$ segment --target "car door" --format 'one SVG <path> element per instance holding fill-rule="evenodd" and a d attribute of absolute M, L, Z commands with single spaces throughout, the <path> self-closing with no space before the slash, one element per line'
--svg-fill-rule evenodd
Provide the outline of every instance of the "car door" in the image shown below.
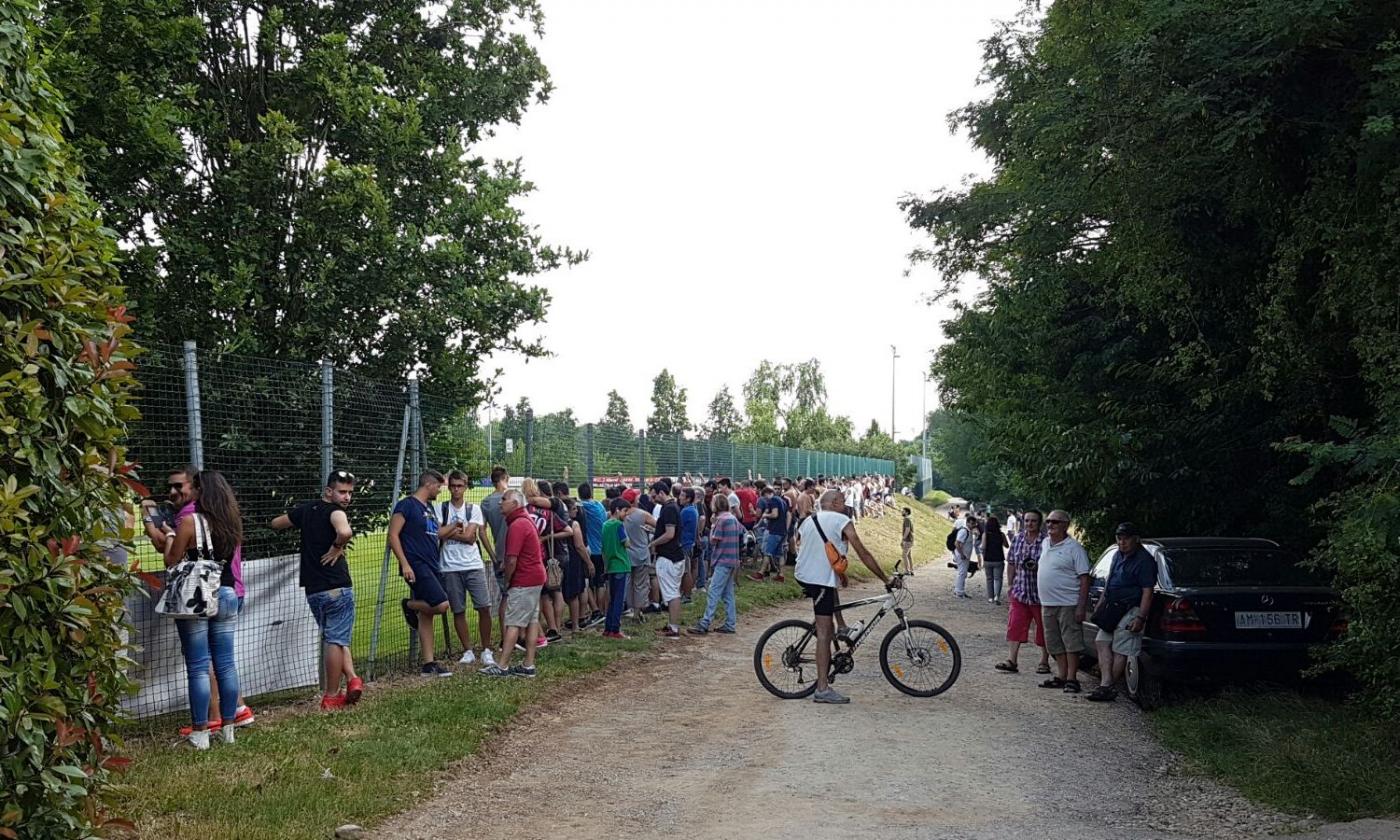
<path fill-rule="evenodd" d="M 1099 599 L 1106 589 L 1108 576 L 1111 569 L 1112 560 L 1116 552 L 1116 548 L 1110 548 L 1103 552 L 1091 570 L 1090 588 L 1088 598 L 1088 609 L 1091 614 Z M 1082 625 L 1082 629 L 1086 650 L 1092 659 L 1095 651 L 1095 639 L 1099 628 L 1087 619 Z"/>

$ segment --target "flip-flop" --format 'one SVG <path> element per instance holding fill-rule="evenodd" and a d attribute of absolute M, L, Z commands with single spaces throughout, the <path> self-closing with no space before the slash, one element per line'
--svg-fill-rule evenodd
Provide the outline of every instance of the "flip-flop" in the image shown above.
<path fill-rule="evenodd" d="M 1090 701 L 1099 702 L 1108 702 L 1115 701 L 1117 696 L 1117 691 L 1110 687 L 1099 686 L 1085 698 Z"/>
<path fill-rule="evenodd" d="M 1038 665 L 1035 672 L 1037 674 L 1049 674 L 1052 672 L 1050 667 L 1047 665 Z"/>
<path fill-rule="evenodd" d="M 1038 686 L 1042 688 L 1057 689 L 1063 689 L 1067 682 L 1057 677 L 1052 677 L 1051 679 L 1043 681 Z"/>
<path fill-rule="evenodd" d="M 1007 660 L 994 666 L 996 670 L 1008 673 L 1018 673 L 1019 670 L 1017 665 Z"/>

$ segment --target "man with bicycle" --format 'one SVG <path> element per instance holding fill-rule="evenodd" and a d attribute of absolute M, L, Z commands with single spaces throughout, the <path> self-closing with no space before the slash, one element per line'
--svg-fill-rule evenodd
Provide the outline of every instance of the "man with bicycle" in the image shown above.
<path fill-rule="evenodd" d="M 827 543 L 831 544 L 838 556 L 845 557 L 851 549 L 866 567 L 891 589 L 900 586 L 900 578 L 891 578 L 879 565 L 859 538 L 853 520 L 843 513 L 846 498 L 840 489 L 830 489 L 821 495 L 816 512 L 805 520 L 797 533 L 798 553 L 795 575 L 806 595 L 813 601 L 816 638 L 817 688 L 813 696 L 814 702 L 828 704 L 847 704 L 850 699 L 830 688 L 829 681 L 834 623 L 839 620 L 839 599 L 837 590 L 841 582 L 833 568 L 827 552 Z"/>

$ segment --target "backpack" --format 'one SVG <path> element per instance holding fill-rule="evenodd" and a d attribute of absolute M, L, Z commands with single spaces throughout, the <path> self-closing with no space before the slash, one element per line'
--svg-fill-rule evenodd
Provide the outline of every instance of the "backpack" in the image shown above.
<path fill-rule="evenodd" d="M 957 539 L 957 533 L 958 529 L 956 527 L 948 533 L 945 543 L 948 551 L 956 551 Z"/>
<path fill-rule="evenodd" d="M 445 525 L 449 523 L 450 501 L 443 501 L 441 504 L 441 517 L 440 524 Z M 467 524 L 471 522 L 474 508 L 470 501 L 465 502 L 465 516 Z"/>

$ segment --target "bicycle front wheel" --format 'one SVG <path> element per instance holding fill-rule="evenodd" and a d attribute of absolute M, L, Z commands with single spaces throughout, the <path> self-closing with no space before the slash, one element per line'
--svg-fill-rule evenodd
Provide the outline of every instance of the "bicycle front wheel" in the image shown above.
<path fill-rule="evenodd" d="M 764 632 L 756 644 L 754 652 L 754 668 L 760 683 L 771 693 L 782 699 L 801 699 L 815 692 L 817 675 L 815 628 L 811 622 L 795 619 L 789 619 L 777 623 Z"/>
<path fill-rule="evenodd" d="M 924 620 L 908 620 L 905 626 L 895 626 L 883 639 L 879 655 L 880 665 L 888 681 L 902 692 L 917 697 L 933 697 L 949 689 L 959 676 L 961 665 L 960 649 L 951 634 L 937 624 Z"/>

